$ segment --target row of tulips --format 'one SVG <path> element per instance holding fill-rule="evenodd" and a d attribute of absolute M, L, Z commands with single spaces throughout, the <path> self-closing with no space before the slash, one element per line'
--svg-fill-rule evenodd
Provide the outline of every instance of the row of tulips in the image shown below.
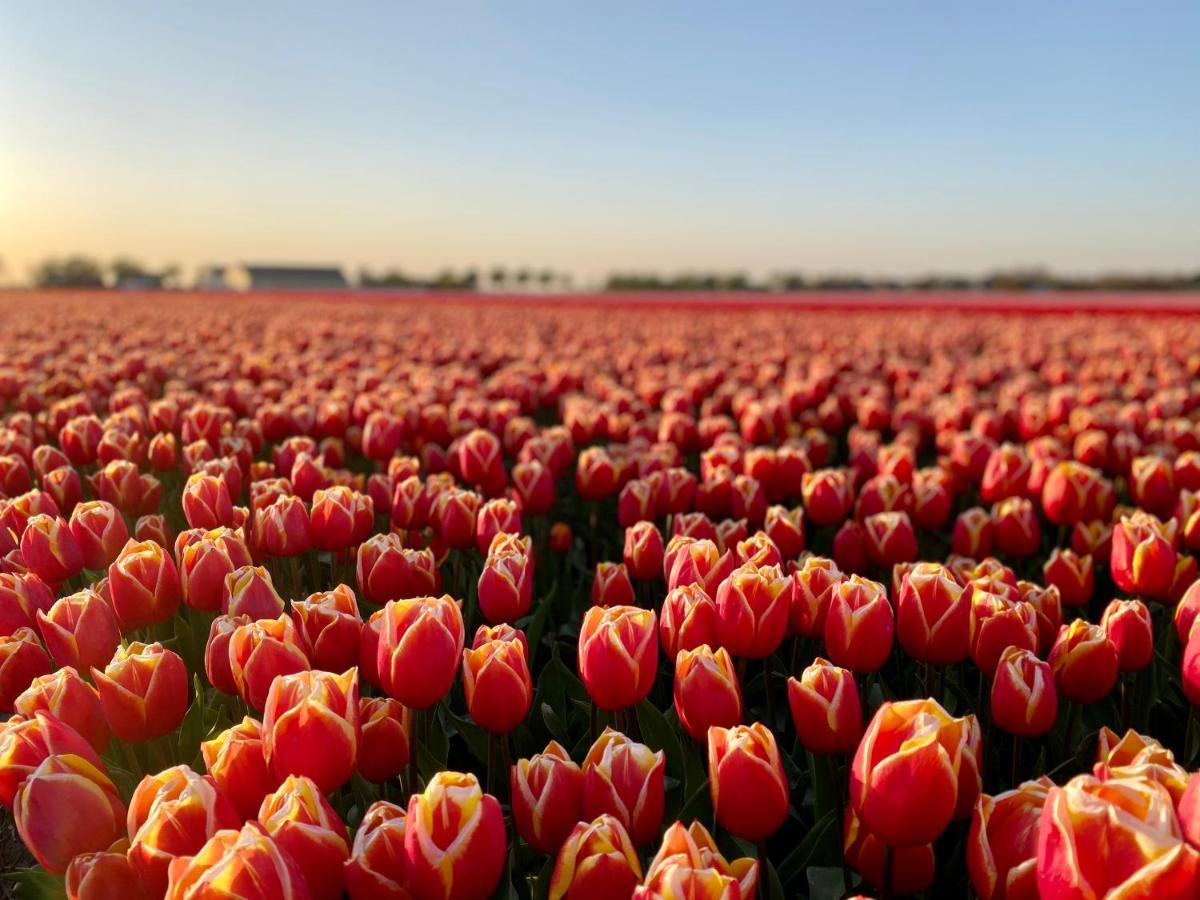
<path fill-rule="evenodd" d="M 337 300 L 157 302 L 66 297 L 4 299 L 9 320 L 0 388 L 0 800 L 36 866 L 10 874 L 27 893 L 74 897 L 723 898 L 975 893 L 990 898 L 1195 897 L 1200 880 L 1200 632 L 1200 581 L 1200 326 L 1135 320 L 842 313 L 835 334 L 813 313 L 395 304 Z"/>

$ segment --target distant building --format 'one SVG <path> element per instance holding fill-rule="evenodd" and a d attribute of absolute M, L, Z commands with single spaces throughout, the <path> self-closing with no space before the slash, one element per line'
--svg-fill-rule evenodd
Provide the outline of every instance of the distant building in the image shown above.
<path fill-rule="evenodd" d="M 162 290 L 164 286 L 164 277 L 160 274 L 143 272 L 135 274 L 125 274 L 118 276 L 112 287 L 118 290 L 142 291 Z"/>
<path fill-rule="evenodd" d="M 197 288 L 205 290 L 262 291 L 300 291 L 343 290 L 350 286 L 338 267 L 282 266 L 240 263 L 229 266 L 208 268 L 197 279 Z"/>

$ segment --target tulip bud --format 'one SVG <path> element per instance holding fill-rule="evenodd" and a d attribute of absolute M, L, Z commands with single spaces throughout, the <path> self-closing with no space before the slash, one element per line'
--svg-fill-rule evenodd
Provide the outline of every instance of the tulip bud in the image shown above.
<path fill-rule="evenodd" d="M 147 896 L 141 879 L 134 870 L 124 853 L 105 851 L 80 854 L 72 859 L 66 870 L 64 886 L 68 900 L 102 900 L 110 897 L 128 900 L 147 900 Z"/>
<path fill-rule="evenodd" d="M 853 501 L 853 489 L 846 471 L 841 469 L 820 469 L 803 475 L 801 487 L 805 511 L 808 518 L 815 524 L 822 527 L 835 525 L 843 521 L 849 512 Z"/>
<path fill-rule="evenodd" d="M 674 694 L 675 709 L 683 729 L 696 741 L 706 741 L 709 726 L 731 727 L 740 724 L 743 710 L 741 692 L 732 660 L 725 648 L 718 648 L 715 652 L 706 644 L 692 650 L 680 650 L 675 663 Z"/>
<path fill-rule="evenodd" d="M 344 876 L 347 890 L 353 900 L 373 900 L 378 897 L 387 900 L 409 900 L 410 896 L 406 888 L 404 843 L 406 828 L 406 809 L 383 800 L 374 803 L 368 808 L 356 833 L 350 855 L 344 864 Z"/>
<path fill-rule="evenodd" d="M 805 637 L 822 637 L 833 593 L 843 576 L 837 566 L 832 560 L 820 557 L 810 556 L 804 560 L 802 565 L 793 572 L 793 598 L 790 614 L 790 631 Z"/>
<path fill-rule="evenodd" d="M 1039 637 L 1036 612 L 1030 604 L 1019 601 L 1013 602 L 999 595 L 977 589 L 973 594 L 971 604 L 971 656 L 977 667 L 989 678 L 993 675 L 1003 652 L 1010 646 L 1016 646 L 1034 652 L 1038 649 Z"/>
<path fill-rule="evenodd" d="M 915 560 L 917 556 L 917 539 L 911 520 L 906 512 L 883 512 L 866 517 L 863 523 L 865 532 L 867 553 L 869 558 L 874 565 L 888 567 L 898 563 Z"/>
<path fill-rule="evenodd" d="M 1059 591 L 1063 604 L 1070 607 L 1086 606 L 1093 596 L 1095 581 L 1093 559 L 1091 555 L 1078 555 L 1072 550 L 1055 547 L 1043 567 L 1043 574 L 1046 584 L 1055 586 Z"/>
<path fill-rule="evenodd" d="M 783 558 L 787 560 L 796 560 L 805 549 L 804 511 L 800 506 L 790 510 L 782 506 L 770 506 L 766 512 L 764 528 L 767 536 L 774 542 Z"/>
<path fill-rule="evenodd" d="M 53 671 L 52 663 L 33 629 L 22 626 L 7 636 L 0 636 L 0 712 L 12 712 L 14 701 L 29 685 L 34 678 Z"/>
<path fill-rule="evenodd" d="M 1002 900 L 1008 898 L 1037 898 L 1037 852 L 1038 824 L 1048 791 L 1054 784 L 1044 776 L 1036 781 L 1023 782 L 1019 787 L 993 796 L 982 795 L 974 811 L 967 843 L 967 863 L 972 885 L 982 900 Z"/>
<path fill-rule="evenodd" d="M 37 621 L 48 650 L 58 664 L 88 671 L 93 666 L 102 666 L 110 660 L 120 641 L 120 633 L 116 619 L 108 603 L 92 588 L 56 600 L 47 613 L 37 609 Z"/>
<path fill-rule="evenodd" d="M 669 543 L 664 556 L 664 566 L 668 568 L 667 581 L 668 589 L 690 584 L 700 584 L 711 597 L 715 594 L 718 587 L 734 569 L 734 561 L 732 552 L 721 553 L 714 542 L 706 539 L 696 540 L 683 540 L 674 536 Z"/>
<path fill-rule="evenodd" d="M 18 789 L 13 802 L 13 813 L 17 831 L 26 846 L 41 866 L 51 873 L 62 873 L 76 855 L 106 849 L 122 834 L 124 824 L 125 810 L 116 789 L 102 767 L 81 756 L 69 754 L 49 756 L 28 776 Z M 61 814 L 69 809 L 70 815 Z"/>
<path fill-rule="evenodd" d="M 339 672 L 355 666 L 358 662 L 360 634 L 362 624 L 355 596 L 351 588 L 342 583 L 331 591 L 314 593 L 305 600 L 292 602 L 292 617 L 313 667 L 332 672 Z"/>
<path fill-rule="evenodd" d="M 1119 665 L 1116 647 L 1102 628 L 1079 618 L 1061 628 L 1048 660 L 1053 671 L 1057 688 L 1067 700 L 1087 704 L 1097 702 L 1110 692 L 1116 681 Z"/>
<path fill-rule="evenodd" d="M 234 806 L 242 820 L 255 817 L 264 798 L 278 787 L 281 781 L 270 769 L 265 759 L 262 728 L 258 721 L 247 716 L 239 723 L 225 730 L 212 739 L 202 742 L 200 746 L 206 770 Z"/>
<path fill-rule="evenodd" d="M 583 817 L 588 820 L 603 814 L 613 815 L 627 830 L 635 845 L 640 846 L 652 840 L 661 827 L 665 801 L 665 754 L 661 751 L 655 752 L 643 744 L 637 743 L 611 728 L 606 728 L 589 750 L 583 765 Z"/>
<path fill-rule="evenodd" d="M 443 771 L 436 774 L 421 794 L 415 794 L 409 801 L 405 839 L 406 869 L 408 888 L 415 896 L 435 900 L 463 900 L 489 896 L 499 882 L 507 853 L 504 818 L 496 798 L 482 791 L 475 775 Z"/>
<path fill-rule="evenodd" d="M 1039 819 L 1037 846 L 1037 885 L 1041 898 L 1156 896 L 1187 897 L 1200 879 L 1200 853 L 1183 842 L 1170 796 L 1160 784 L 1137 778 L 1119 778 L 1103 781 L 1089 775 L 1079 775 L 1063 786 L 1049 788 Z"/>
<path fill-rule="evenodd" d="M 158 543 L 129 541 L 121 551 L 117 558 L 109 567 L 109 586 L 113 610 L 124 633 L 169 621 L 174 615 L 180 603 L 182 591 L 178 572 L 169 554 Z"/>
<path fill-rule="evenodd" d="M 17 790 L 47 757 L 65 754 L 75 754 L 100 769 L 104 767 L 97 752 L 88 741 L 72 727 L 50 712 L 38 711 L 30 714 L 14 716 L 0 727 L 0 804 L 11 811 Z"/>
<path fill-rule="evenodd" d="M 308 900 L 312 897 L 304 874 L 291 854 L 283 849 L 258 822 L 251 821 L 239 830 L 219 830 L 194 857 L 178 857 L 169 866 L 169 884 L 165 900 L 189 900 L 202 897 L 236 897 L 240 900 Z"/>
<path fill-rule="evenodd" d="M 1035 737 L 1048 733 L 1054 725 L 1058 712 L 1057 692 L 1050 666 L 1029 650 L 1014 646 L 1010 646 L 1002 652 L 993 676 L 990 706 L 992 717 L 998 727 L 1008 733 L 1021 737 Z"/>
<path fill-rule="evenodd" d="M 721 583 L 716 596 L 719 636 L 722 645 L 735 655 L 755 659 L 767 657 L 778 648 L 787 632 L 792 600 L 792 581 L 784 576 L 779 566 L 756 568 L 751 562 L 734 571 Z"/>
<path fill-rule="evenodd" d="M 290 774 L 275 792 L 265 797 L 258 813 L 258 821 L 283 851 L 295 860 L 314 900 L 336 900 L 344 895 L 344 866 L 350 850 L 346 827 L 313 780 Z"/>
<path fill-rule="evenodd" d="M 284 612 L 284 602 L 275 589 L 269 570 L 262 566 L 243 566 L 232 571 L 226 575 L 222 589 L 221 609 L 224 616 L 248 616 L 252 619 L 267 619 L 279 617 Z"/>
<path fill-rule="evenodd" d="M 488 554 L 478 581 L 478 599 L 481 612 L 486 620 L 493 623 L 513 622 L 527 614 L 532 602 L 532 557 L 526 552 L 506 552 Z"/>
<path fill-rule="evenodd" d="M 40 628 L 40 614 L 49 611 L 55 603 L 55 592 L 39 577 L 33 573 L 16 574 L 5 572 L 0 574 L 0 634 L 11 635 L 20 627 Z"/>
<path fill-rule="evenodd" d="M 408 710 L 397 701 L 390 698 L 377 698 L 361 697 L 360 704 L 361 735 L 356 765 L 358 773 L 369 782 L 382 784 L 397 776 L 403 771 L 409 760 L 409 749 L 410 715 Z"/>
<path fill-rule="evenodd" d="M 1100 626 L 1116 648 L 1120 670 L 1124 672 L 1144 669 L 1152 662 L 1154 654 L 1154 644 L 1153 625 L 1148 608 L 1140 600 L 1126 600 L 1114 599 L 1104 611 Z"/>
<path fill-rule="evenodd" d="M 1185 644 L 1182 657 L 1181 685 L 1185 696 L 1192 706 L 1200 706 L 1200 627 L 1192 627 L 1190 634 Z"/>
<path fill-rule="evenodd" d="M 578 667 L 581 678 L 592 700 L 601 710 L 612 711 L 632 706 L 646 697 L 653 685 L 658 655 L 656 622 L 653 611 L 627 606 L 600 607 L 592 606 L 585 614 L 578 642 Z"/>
<path fill-rule="evenodd" d="M 1047 655 L 1063 622 L 1063 615 L 1059 591 L 1055 586 L 1044 587 L 1028 582 L 1021 581 L 1019 585 L 1019 595 L 1021 600 L 1033 607 L 1037 618 L 1038 638 L 1038 646 L 1037 651 L 1039 655 Z"/>
<path fill-rule="evenodd" d="M 633 586 L 624 563 L 602 562 L 597 563 L 591 589 L 591 601 L 593 606 L 604 607 L 631 606 L 635 605 L 635 596 Z"/>
<path fill-rule="evenodd" d="M 206 531 L 222 527 L 233 527 L 235 523 L 233 502 L 227 481 L 222 477 L 201 472 L 196 472 L 189 476 L 184 486 L 181 499 L 184 515 L 189 527 L 202 529 Z"/>
<path fill-rule="evenodd" d="M 933 563 L 918 563 L 902 578 L 897 601 L 896 629 L 901 647 L 911 656 L 918 660 L 939 665 L 946 665 L 962 661 L 969 653 L 972 587 L 959 585 L 946 567 Z"/>
<path fill-rule="evenodd" d="M 735 549 L 735 558 L 739 566 L 750 564 L 755 568 L 760 568 L 770 566 L 783 566 L 783 557 L 779 549 L 771 539 L 761 530 L 744 539 L 737 542 Z"/>
<path fill-rule="evenodd" d="M 105 570 L 117 556 L 128 541 L 129 535 L 125 522 L 115 507 L 103 501 L 92 501 L 77 505 L 71 514 L 70 531 L 81 551 L 84 567 L 93 570 Z"/>
<path fill-rule="evenodd" d="M 634 579 L 641 581 L 651 581 L 657 578 L 662 568 L 664 559 L 664 545 L 661 533 L 652 521 L 637 521 L 626 529 L 623 558 L 625 566 Z"/>
<path fill-rule="evenodd" d="M 21 715 L 31 719 L 39 711 L 53 716 L 76 731 L 99 753 L 103 753 L 109 744 L 110 734 L 97 690 L 81 678 L 77 670 L 68 666 L 50 673 L 33 678 L 27 687 L 14 701 L 14 710 Z"/>
<path fill-rule="evenodd" d="M 866 883 L 878 889 L 901 895 L 917 894 L 927 889 L 932 882 L 934 874 L 935 858 L 933 844 L 925 844 L 892 848 L 889 865 L 888 847 L 864 826 L 851 807 L 846 812 L 843 830 L 843 853 L 846 864 L 861 875 Z"/>
<path fill-rule="evenodd" d="M 505 734 L 517 727 L 526 716 L 532 701 L 532 685 L 523 643 L 517 640 L 494 640 L 479 647 L 463 651 L 463 686 L 469 712 L 473 721 L 490 734 Z"/>
<path fill-rule="evenodd" d="M 451 488 L 440 493 L 434 501 L 431 513 L 431 519 L 441 540 L 451 549 L 467 549 L 475 543 L 477 516 L 482 501 L 477 493 L 456 488 Z"/>
<path fill-rule="evenodd" d="M 774 736 L 762 722 L 748 726 L 738 725 L 728 729 L 715 726 L 708 731 L 708 761 L 711 797 L 717 820 L 725 828 L 736 835 L 750 841 L 762 841 L 776 831 L 787 817 L 789 797 L 788 784 Z"/>
<path fill-rule="evenodd" d="M 158 897 L 166 890 L 169 864 L 174 857 L 191 855 L 199 851 L 218 829 L 236 827 L 242 823 L 235 809 L 211 777 L 198 775 L 184 764 L 144 777 L 132 795 L 127 816 L 130 845 L 127 857 L 148 891 Z"/>
<path fill-rule="evenodd" d="M 1102 480 L 1099 471 L 1076 461 L 1065 461 L 1054 466 L 1046 477 L 1041 492 L 1042 505 L 1048 519 L 1056 525 L 1072 525 L 1078 522 L 1103 517 L 1099 514 L 1098 493 L 1101 489 Z"/>
<path fill-rule="evenodd" d="M 228 639 L 228 653 L 231 676 L 237 692 L 253 709 L 262 710 L 275 677 L 301 672 L 309 669 L 310 665 L 291 618 L 284 614 L 275 619 L 265 619 L 238 624 Z"/>
<path fill-rule="evenodd" d="M 55 584 L 72 578 L 82 570 L 84 561 L 81 550 L 66 521 L 59 517 L 40 514 L 30 518 L 20 538 L 21 553 L 28 570 L 47 582 Z"/>
<path fill-rule="evenodd" d="M 360 545 L 357 552 L 356 583 L 359 592 L 368 603 L 384 604 L 390 601 L 430 595 L 441 589 L 441 580 L 432 552 L 428 550 L 415 550 L 402 547 L 400 537 L 394 533 L 373 535 Z"/>
<path fill-rule="evenodd" d="M 1113 533 L 1111 564 L 1113 580 L 1122 591 L 1154 600 L 1165 600 L 1174 581 L 1175 567 L 1175 552 L 1162 524 L 1151 515 L 1140 512 L 1121 518 Z"/>
<path fill-rule="evenodd" d="M 663 650 L 669 658 L 673 659 L 683 650 L 692 650 L 702 645 L 719 646 L 718 635 L 718 618 L 715 604 L 702 587 L 693 584 L 675 588 L 669 591 L 662 605 L 659 629 Z"/>
<path fill-rule="evenodd" d="M 583 772 L 571 759 L 566 750 L 552 740 L 543 752 L 528 759 L 519 759 L 510 772 L 513 820 L 517 833 L 538 852 L 549 854 L 556 853 L 573 827 L 582 817 Z"/>
<path fill-rule="evenodd" d="M 894 614 L 882 585 L 853 574 L 838 584 L 833 592 L 824 632 L 824 640 L 831 660 L 836 664 L 856 672 L 874 671 L 883 665 L 891 651 L 894 628 Z"/>
<path fill-rule="evenodd" d="M 314 670 L 279 676 L 272 683 L 263 709 L 264 757 L 278 778 L 299 775 L 311 778 L 324 793 L 329 793 L 347 782 L 354 771 L 360 738 L 357 670 L 353 668 L 341 675 Z"/>
<path fill-rule="evenodd" d="M 448 596 L 428 597 L 390 601 L 385 608 L 381 623 L 377 655 L 379 677 L 385 691 L 410 709 L 427 709 L 444 696 L 452 686 L 464 645 L 464 627 L 459 604 Z"/>
<path fill-rule="evenodd" d="M 852 673 L 819 657 L 803 671 L 800 679 L 789 678 L 787 682 L 789 704 L 796 731 L 802 745 L 812 753 L 849 753 L 855 749 L 862 734 L 862 710 L 857 686 Z"/>
<path fill-rule="evenodd" d="M 268 506 L 257 508 L 254 513 L 254 546 L 270 556 L 293 557 L 307 553 L 312 546 L 309 526 L 309 514 L 303 500 L 297 496 L 281 496 Z"/>
<path fill-rule="evenodd" d="M 610 815 L 600 815 L 590 822 L 578 821 L 558 853 L 547 900 L 598 900 L 631 896 L 643 876 L 636 851 L 626 830 L 618 819 Z"/>
<path fill-rule="evenodd" d="M 955 720 L 933 700 L 885 702 L 875 713 L 857 749 L 851 769 L 850 795 L 853 808 L 865 827 L 888 847 L 913 847 L 935 841 L 966 801 L 966 813 L 978 793 L 978 759 L 979 731 L 974 715 Z"/>
<path fill-rule="evenodd" d="M 236 569 L 252 565 L 249 551 L 239 533 L 231 529 L 223 527 L 199 534 L 195 539 L 186 538 L 182 534 L 176 543 L 176 555 L 184 600 L 193 609 L 214 613 L 221 608 L 225 577 Z"/>
<path fill-rule="evenodd" d="M 112 732 L 118 739 L 132 743 L 145 742 L 169 733 L 179 726 L 188 708 L 188 674 L 182 658 L 158 643 L 148 644 L 134 642 L 119 648 L 103 671 L 93 667 L 91 673 L 97 687 L 105 717 Z"/>
<path fill-rule="evenodd" d="M 476 546 L 480 553 L 486 554 L 495 536 L 499 534 L 519 534 L 521 530 L 521 514 L 516 502 L 506 498 L 497 498 L 488 501 L 480 507 L 475 523 Z"/>

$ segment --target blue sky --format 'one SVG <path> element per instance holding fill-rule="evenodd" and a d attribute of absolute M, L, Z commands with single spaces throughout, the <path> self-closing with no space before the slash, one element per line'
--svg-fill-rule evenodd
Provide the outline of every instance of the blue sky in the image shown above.
<path fill-rule="evenodd" d="M 239 258 L 395 265 L 420 273 L 444 266 L 553 265 L 591 278 L 615 268 L 919 272 L 1040 263 L 1067 270 L 1200 268 L 1200 6 L 1193 3 L 852 3 L 354 4 L 83 4 L 12 5 L 0 14 L 0 251 L 11 276 L 45 255 L 75 250 L 194 265 Z"/>

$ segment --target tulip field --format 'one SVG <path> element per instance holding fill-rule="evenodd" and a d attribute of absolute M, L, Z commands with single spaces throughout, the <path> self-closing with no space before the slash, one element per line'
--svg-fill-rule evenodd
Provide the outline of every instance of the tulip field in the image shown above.
<path fill-rule="evenodd" d="M 1200 898 L 1200 332 L 1200 316 L 1178 297 L 1154 311 L 1109 295 L 1091 309 L 1053 295 L 1015 304 L 878 296 L 868 303 L 490 297 L 9 293 L 0 297 L 0 828 L 4 890 L 21 897 L 312 900 L 508 900 L 730 900 L 909 896 L 1068 900 Z"/>

